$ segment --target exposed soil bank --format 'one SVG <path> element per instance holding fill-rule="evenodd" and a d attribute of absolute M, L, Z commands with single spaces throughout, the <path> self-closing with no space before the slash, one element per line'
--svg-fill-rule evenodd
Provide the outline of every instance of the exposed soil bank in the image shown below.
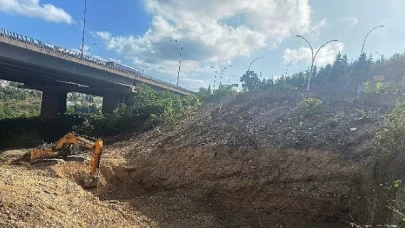
<path fill-rule="evenodd" d="M 198 147 L 156 154 L 132 160 L 132 165 L 127 167 L 117 166 L 103 169 L 102 172 L 108 183 L 98 194 L 103 199 L 138 197 L 146 192 L 185 192 L 200 204 L 212 203 L 215 207 L 209 210 L 220 211 L 228 216 L 222 215 L 223 222 L 228 221 L 236 222 L 232 218 L 237 216 L 241 222 L 239 226 L 234 223 L 222 224 L 221 227 L 281 227 L 326 227 L 345 227 L 345 221 L 351 221 L 355 219 L 360 223 L 369 219 L 368 203 L 370 186 L 370 178 L 369 174 L 370 166 L 369 162 L 353 162 L 321 150 L 312 150 L 308 151 L 264 149 L 245 151 L 236 151 L 231 148 L 214 149 L 210 151 Z"/>

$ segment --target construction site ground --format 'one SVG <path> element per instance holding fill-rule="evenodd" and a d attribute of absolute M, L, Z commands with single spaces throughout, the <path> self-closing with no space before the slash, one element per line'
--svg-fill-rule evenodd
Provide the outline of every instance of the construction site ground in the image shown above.
<path fill-rule="evenodd" d="M 77 183 L 77 175 L 87 170 L 88 163 L 79 161 L 56 161 L 46 164 L 32 166 L 28 164 L 10 165 L 11 161 L 20 157 L 26 150 L 4 151 L 1 156 L 0 175 L 0 227 L 284 227 L 348 227 L 351 222 L 360 223 L 368 220 L 369 213 L 364 209 L 369 207 L 370 172 L 373 162 L 370 153 L 370 141 L 381 126 L 381 120 L 389 110 L 385 107 L 372 107 L 343 103 L 326 103 L 324 112 L 310 118 L 301 115 L 297 105 L 300 101 L 271 99 L 261 94 L 251 94 L 237 99 L 233 98 L 185 120 L 174 130 L 155 129 L 139 135 L 135 135 L 125 141 L 106 146 L 101 162 L 100 183 L 97 189 L 84 190 Z M 358 109 L 364 110 L 365 116 L 358 117 Z"/>

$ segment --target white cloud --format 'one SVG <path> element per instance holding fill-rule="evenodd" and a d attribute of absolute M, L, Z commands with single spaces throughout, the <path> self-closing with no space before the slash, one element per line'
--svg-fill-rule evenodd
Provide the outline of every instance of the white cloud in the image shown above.
<path fill-rule="evenodd" d="M 340 42 L 335 42 L 327 45 L 319 51 L 319 52 L 315 60 L 315 64 L 320 67 L 333 62 L 336 56 L 339 52 L 343 51 L 344 47 L 344 44 Z M 286 49 L 285 48 L 283 57 L 282 57 L 284 62 L 287 63 L 294 59 L 296 59 L 297 60 L 293 63 L 302 62 L 311 63 L 312 54 L 311 53 L 311 49 L 308 47 L 302 47 L 298 49 Z M 316 50 L 320 47 L 314 47 L 316 53 Z"/>
<path fill-rule="evenodd" d="M 317 41 L 319 37 L 320 33 L 320 30 L 327 25 L 327 21 L 328 20 L 324 19 L 314 25 L 310 29 L 312 40 Z"/>
<path fill-rule="evenodd" d="M 339 20 L 340 22 L 349 24 L 350 26 L 354 26 L 358 24 L 359 22 L 358 18 L 354 17 L 351 17 L 347 16 L 345 17 L 341 17 Z"/>
<path fill-rule="evenodd" d="M 40 4 L 39 0 L 0 0 L 0 11 L 7 13 L 40 18 L 46 21 L 52 22 L 72 24 L 74 22 L 71 16 L 61 8 L 58 8 L 53 5 L 49 4 Z"/>
<path fill-rule="evenodd" d="M 93 31 L 89 32 L 95 37 L 98 37 L 102 39 L 107 40 L 111 38 L 111 33 L 103 31 Z"/>
<path fill-rule="evenodd" d="M 182 78 L 180 78 L 179 82 L 179 86 L 184 87 L 185 87 L 191 90 L 198 91 L 198 89 L 202 87 L 207 88 L 209 84 L 205 81 L 200 79 Z M 177 82 L 172 82 L 175 83 Z"/>
<path fill-rule="evenodd" d="M 148 66 L 160 72 L 173 75 L 177 75 L 176 67 L 178 63 L 180 45 L 173 40 L 179 40 L 183 45 L 183 55 L 184 73 L 191 72 L 205 71 L 207 67 L 202 67 L 200 64 L 218 62 L 223 65 L 231 59 L 238 56 L 249 56 L 261 48 L 271 48 L 275 47 L 288 37 L 296 33 L 303 34 L 317 33 L 326 23 L 326 19 L 312 26 L 310 17 L 311 8 L 307 0 L 290 0 L 286 1 L 274 0 L 224 0 L 220 1 L 214 0 L 144 0 L 145 7 L 153 16 L 151 26 L 142 36 L 123 36 L 115 35 L 105 31 L 96 31 L 91 34 L 105 41 L 108 50 L 112 50 L 122 57 L 131 60 L 135 65 Z"/>

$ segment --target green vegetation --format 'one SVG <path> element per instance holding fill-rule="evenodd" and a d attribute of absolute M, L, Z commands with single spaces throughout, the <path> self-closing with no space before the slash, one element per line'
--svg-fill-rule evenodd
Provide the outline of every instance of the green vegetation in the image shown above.
<path fill-rule="evenodd" d="M 323 113 L 324 109 L 323 103 L 321 100 L 314 98 L 305 98 L 298 104 L 298 108 L 303 115 L 307 117 L 308 117 Z"/>
<path fill-rule="evenodd" d="M 173 126 L 183 117 L 198 110 L 200 103 L 199 99 L 195 96 L 180 97 L 169 92 L 157 92 L 147 86 L 143 86 L 138 88 L 131 96 L 128 102 L 117 110 L 112 114 L 102 114 L 100 113 L 90 114 L 86 116 L 86 120 L 83 124 L 75 126 L 74 129 L 80 133 L 99 137 L 112 135 L 127 131 L 136 132 L 144 131 L 152 128 L 158 125 Z"/>
<path fill-rule="evenodd" d="M 242 87 L 244 91 L 251 91 L 258 90 L 261 86 L 261 82 L 257 74 L 253 71 L 248 71 L 241 77 L 240 81 L 242 82 Z"/>
<path fill-rule="evenodd" d="M 337 119 L 332 117 L 330 117 L 327 121 L 327 125 L 332 128 L 335 128 L 337 125 Z"/>
<path fill-rule="evenodd" d="M 360 119 L 365 117 L 365 113 L 364 109 L 357 109 L 357 117 Z"/>
<path fill-rule="evenodd" d="M 235 95 L 238 93 L 235 88 L 238 85 L 223 85 L 221 84 L 217 90 L 212 90 L 209 86 L 208 89 L 202 88 L 199 89 L 199 92 L 196 93 L 197 98 L 202 102 L 208 103 L 211 102 L 217 102 L 222 98 Z"/>
<path fill-rule="evenodd" d="M 405 104 L 398 104 L 391 113 L 387 116 L 385 125 L 377 134 L 373 142 L 375 152 L 377 157 L 382 160 L 389 160 L 394 158 L 398 153 L 402 153 L 405 149 L 405 145 L 404 141 L 405 137 Z"/>
<path fill-rule="evenodd" d="M 374 174 L 374 197 L 376 216 L 374 219 L 375 224 L 380 224 L 390 219 L 393 211 L 405 211 L 405 208 L 401 208 L 401 204 L 396 201 L 397 192 L 400 185 L 405 174 L 405 170 L 403 165 L 405 161 L 403 154 L 405 147 L 404 139 L 405 135 L 405 104 L 398 104 L 387 117 L 385 126 L 378 132 L 373 140 L 373 151 L 376 158 L 376 162 Z"/>
<path fill-rule="evenodd" d="M 28 147 L 38 145 L 43 141 L 50 142 L 54 141 L 67 132 L 74 130 L 79 133 L 97 137 L 108 136 L 128 131 L 135 132 L 147 130 L 159 125 L 170 126 L 175 126 L 179 120 L 192 113 L 197 111 L 201 103 L 199 99 L 195 96 L 182 97 L 168 92 L 157 92 L 146 86 L 141 86 L 130 96 L 126 104 L 122 106 L 112 114 L 102 114 L 96 100 L 90 96 L 79 97 L 73 94 L 67 98 L 80 103 L 68 108 L 68 114 L 52 121 L 43 121 L 38 117 L 40 106 L 40 96 L 35 97 L 37 102 L 32 102 L 29 104 L 36 104 L 36 112 L 31 113 L 20 114 L 9 108 L 2 109 L 5 114 L 0 121 L 0 137 L 2 138 L 0 148 L 15 147 Z M 222 88 L 206 99 L 215 99 L 229 93 L 227 87 L 220 87 Z M 13 89 L 9 94 L 13 96 L 17 94 L 27 92 L 21 90 Z M 22 107 L 15 104 L 15 110 L 23 111 Z M 16 101 L 7 98 L 6 101 L 11 103 Z M 12 116 L 7 112 L 13 112 Z"/>
<path fill-rule="evenodd" d="M 25 117 L 20 117 L 12 119 L 6 119 L 0 120 L 0 149 L 17 147 L 18 148 L 30 147 L 37 146 L 41 144 L 42 140 L 46 142 L 52 142 L 58 139 L 66 133 L 73 130 L 72 126 L 79 125 L 85 120 L 75 115 L 70 116 L 62 116 L 57 119 L 44 121 L 37 116 Z"/>
<path fill-rule="evenodd" d="M 367 56 L 365 53 L 361 54 L 355 61 L 349 62 L 347 55 L 343 55 L 339 53 L 335 58 L 334 62 L 318 69 L 315 65 L 314 67 L 311 82 L 311 88 L 315 88 L 322 89 L 325 84 L 336 82 L 340 80 L 344 80 L 348 77 L 364 73 L 374 68 L 387 66 L 390 65 L 405 64 L 405 54 L 396 54 L 389 59 L 378 59 L 377 61 L 373 61 L 372 55 Z M 270 78 L 260 80 L 255 72 L 251 71 L 244 73 L 240 79 L 244 91 L 267 90 L 294 89 L 302 89 L 306 88 L 308 78 L 311 73 L 309 69 L 305 71 L 293 74 L 288 76 L 284 75 L 276 79 Z M 401 74 L 396 76 L 392 83 L 385 85 L 381 82 L 377 82 L 368 88 L 369 92 L 373 93 L 390 92 L 400 92 L 405 90 L 405 75 Z M 346 88 L 335 88 L 339 90 L 343 90 Z"/>
<path fill-rule="evenodd" d="M 10 88 L 0 88 L 0 119 L 10 119 L 20 117 L 26 117 L 35 116 L 39 115 L 40 110 L 41 98 L 41 94 L 39 91 L 18 89 L 12 87 Z"/>
<path fill-rule="evenodd" d="M 383 83 L 378 81 L 379 82 L 374 83 L 370 83 L 370 81 L 366 81 L 365 83 L 364 81 L 365 88 L 364 92 L 370 94 L 378 94 L 382 92 L 384 87 L 383 88 Z"/>

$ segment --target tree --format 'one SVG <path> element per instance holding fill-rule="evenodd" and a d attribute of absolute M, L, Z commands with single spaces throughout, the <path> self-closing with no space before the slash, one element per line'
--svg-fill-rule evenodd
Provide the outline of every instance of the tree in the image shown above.
<path fill-rule="evenodd" d="M 364 70 L 368 68 L 369 63 L 367 57 L 368 56 L 364 53 L 362 53 L 357 60 L 354 61 L 353 66 L 353 70 L 358 71 Z"/>
<path fill-rule="evenodd" d="M 244 91 L 254 91 L 259 89 L 260 87 L 261 82 L 257 74 L 253 71 L 247 71 L 240 79 L 240 80 L 242 83 L 242 87 Z"/>
<path fill-rule="evenodd" d="M 340 52 L 337 55 L 333 64 L 332 71 L 331 79 L 333 80 L 337 78 L 341 75 L 346 71 L 342 56 Z"/>

